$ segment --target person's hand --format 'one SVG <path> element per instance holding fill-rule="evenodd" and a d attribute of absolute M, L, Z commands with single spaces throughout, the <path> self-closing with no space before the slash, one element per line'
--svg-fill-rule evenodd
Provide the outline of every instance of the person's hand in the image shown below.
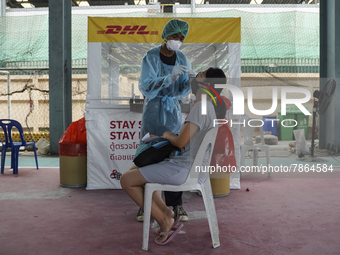
<path fill-rule="evenodd" d="M 189 78 L 195 78 L 197 75 L 197 73 L 191 69 L 188 71 L 188 74 Z"/>
<path fill-rule="evenodd" d="M 162 137 L 166 139 L 167 139 L 171 136 L 175 134 L 174 133 L 169 131 L 166 131 L 164 132 Z"/>
<path fill-rule="evenodd" d="M 173 71 L 172 69 L 172 73 L 170 77 L 171 81 L 174 82 L 182 75 L 184 75 L 184 72 L 188 72 L 188 70 L 189 70 L 187 66 L 183 65 L 177 65 L 179 66 L 174 66 Z"/>

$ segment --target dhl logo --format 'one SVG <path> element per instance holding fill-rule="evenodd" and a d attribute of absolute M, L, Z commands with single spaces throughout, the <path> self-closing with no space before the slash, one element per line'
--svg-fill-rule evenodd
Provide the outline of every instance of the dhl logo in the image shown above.
<path fill-rule="evenodd" d="M 146 31 L 147 26 L 143 25 L 139 26 L 139 25 L 130 26 L 128 25 L 123 28 L 122 26 L 116 25 L 108 25 L 107 27 L 106 25 L 106 30 L 99 30 L 98 29 L 97 34 L 120 34 L 124 35 L 127 34 L 131 35 L 137 33 L 135 34 L 142 35 L 158 35 L 158 31 Z"/>

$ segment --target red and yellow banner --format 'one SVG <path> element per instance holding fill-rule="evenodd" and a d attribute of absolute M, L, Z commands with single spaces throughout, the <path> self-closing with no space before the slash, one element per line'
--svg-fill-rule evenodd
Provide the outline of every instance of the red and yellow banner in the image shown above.
<path fill-rule="evenodd" d="M 163 43 L 161 36 L 164 26 L 171 18 L 122 18 L 100 17 L 88 17 L 88 42 L 128 43 Z M 187 43 L 241 43 L 241 18 L 179 18 L 189 23 L 189 32 L 187 37 L 184 42 Z"/>

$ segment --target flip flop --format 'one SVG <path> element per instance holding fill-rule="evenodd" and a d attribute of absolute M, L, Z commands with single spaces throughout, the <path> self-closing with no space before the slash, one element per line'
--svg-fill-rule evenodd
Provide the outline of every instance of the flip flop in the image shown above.
<path fill-rule="evenodd" d="M 161 243 L 156 240 L 157 239 L 156 237 L 155 242 L 159 245 L 165 245 L 171 241 L 178 233 L 182 228 L 183 226 L 183 224 L 180 224 L 175 231 L 172 231 L 172 230 L 168 232 L 161 232 L 160 235 L 168 235 L 168 237 L 165 241 Z"/>
<path fill-rule="evenodd" d="M 174 222 L 172 228 L 170 229 L 174 231 L 179 227 L 177 226 L 180 221 L 182 217 L 183 216 L 179 216 Z M 159 235 L 161 235 L 159 234 L 162 233 L 157 231 L 161 229 L 157 229 L 156 231 L 155 229 L 155 233 Z"/>

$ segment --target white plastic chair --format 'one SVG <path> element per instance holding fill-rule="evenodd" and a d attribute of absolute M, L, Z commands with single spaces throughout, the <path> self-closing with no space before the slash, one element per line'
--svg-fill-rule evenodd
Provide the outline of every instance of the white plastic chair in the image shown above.
<path fill-rule="evenodd" d="M 156 183 L 148 183 L 145 185 L 144 202 L 144 211 L 143 234 L 143 245 L 142 249 L 147 251 L 148 249 L 149 234 L 150 228 L 150 221 L 151 209 L 152 195 L 154 191 L 200 191 L 202 195 L 204 203 L 210 230 L 212 241 L 213 247 L 215 248 L 220 246 L 218 225 L 215 208 L 211 186 L 209 176 L 209 174 L 206 175 L 206 181 L 202 184 L 198 184 L 198 177 L 201 177 L 201 175 L 195 178 L 189 175 L 197 174 L 199 173 L 195 173 L 195 166 L 202 166 L 203 162 L 204 155 L 207 147 L 210 145 L 210 148 L 214 148 L 215 141 L 218 129 L 218 126 L 208 131 L 205 136 L 198 151 L 194 161 L 191 168 L 190 172 L 185 182 L 181 185 L 164 185 Z M 209 160 L 210 161 L 213 149 L 210 149 Z"/>
<path fill-rule="evenodd" d="M 264 139 L 263 130 L 263 126 L 260 127 L 260 131 L 261 143 L 257 144 L 253 144 L 253 136 L 255 128 L 256 127 L 251 127 L 255 125 L 257 124 L 253 123 L 256 120 L 260 121 L 262 120 L 254 119 L 249 119 L 245 121 L 245 126 L 241 125 L 241 128 L 243 132 L 244 138 L 244 144 L 240 146 L 241 148 L 241 166 L 245 166 L 245 155 L 247 151 L 252 150 L 253 152 L 253 164 L 254 166 L 258 166 L 258 151 L 264 151 L 266 154 L 267 165 L 268 173 L 268 177 L 272 176 L 271 175 L 270 170 L 269 172 L 270 158 L 270 153 L 269 146 L 265 144 Z M 250 124 L 253 125 L 249 127 L 249 120 L 252 120 Z M 242 176 L 242 172 L 240 172 L 241 177 Z"/>

